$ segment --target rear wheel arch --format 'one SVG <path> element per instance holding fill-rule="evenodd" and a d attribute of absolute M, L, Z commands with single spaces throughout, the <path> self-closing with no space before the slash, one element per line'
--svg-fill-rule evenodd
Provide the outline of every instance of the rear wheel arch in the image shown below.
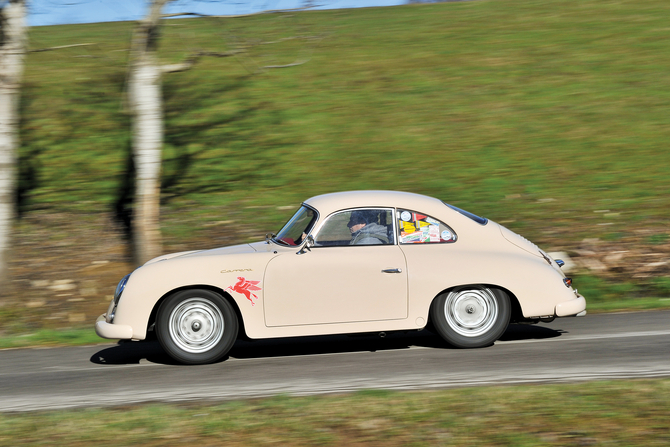
<path fill-rule="evenodd" d="M 524 317 L 521 305 L 516 295 L 506 288 L 495 284 L 481 283 L 479 284 L 466 284 L 454 286 L 443 290 L 434 297 L 429 308 L 432 308 L 433 302 L 441 295 L 449 292 L 457 288 L 481 286 L 487 287 L 493 289 L 499 289 L 507 294 L 509 298 L 511 307 L 511 316 L 510 323 L 512 322 L 524 320 Z M 431 322 L 432 316 L 429 311 L 429 313 L 428 321 Z"/>
<path fill-rule="evenodd" d="M 432 300 L 429 313 L 430 326 L 444 339 L 453 346 L 461 348 L 474 348 L 488 346 L 494 343 L 504 332 L 509 324 L 521 309 L 516 296 L 503 287 L 490 284 L 464 284 L 445 289 Z"/>

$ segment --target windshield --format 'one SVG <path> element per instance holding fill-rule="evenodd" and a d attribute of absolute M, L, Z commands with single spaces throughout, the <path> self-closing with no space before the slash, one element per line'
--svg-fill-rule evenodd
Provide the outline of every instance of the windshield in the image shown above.
<path fill-rule="evenodd" d="M 283 227 L 273 239 L 274 242 L 284 245 L 299 245 L 309 233 L 317 219 L 317 214 L 315 210 L 303 205 Z"/>

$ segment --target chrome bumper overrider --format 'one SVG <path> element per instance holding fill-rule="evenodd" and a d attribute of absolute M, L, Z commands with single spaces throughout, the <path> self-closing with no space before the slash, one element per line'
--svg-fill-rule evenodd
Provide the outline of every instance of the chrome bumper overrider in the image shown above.
<path fill-rule="evenodd" d="M 103 314 L 96 319 L 95 330 L 97 335 L 103 338 L 110 339 L 131 339 L 133 334 L 132 327 L 128 325 L 112 324 L 106 322 L 106 314 Z"/>

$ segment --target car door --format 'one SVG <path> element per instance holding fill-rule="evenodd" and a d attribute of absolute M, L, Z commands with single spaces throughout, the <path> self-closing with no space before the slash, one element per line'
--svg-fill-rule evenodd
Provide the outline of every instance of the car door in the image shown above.
<path fill-rule="evenodd" d="M 265 273 L 264 305 L 266 325 L 270 327 L 376 321 L 408 318 L 407 271 L 405 257 L 396 242 L 392 209 L 367 208 L 337 212 L 328 217 L 315 237 L 315 246 L 301 254 L 289 251 L 270 260 Z M 366 215 L 368 232 L 362 230 L 352 231 L 347 226 L 361 215 Z M 352 228 L 359 228 L 359 223 Z"/>

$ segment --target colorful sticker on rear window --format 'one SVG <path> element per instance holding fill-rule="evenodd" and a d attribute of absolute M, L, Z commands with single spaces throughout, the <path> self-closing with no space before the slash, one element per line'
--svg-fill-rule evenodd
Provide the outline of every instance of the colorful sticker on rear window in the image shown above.
<path fill-rule="evenodd" d="M 408 222 L 403 222 L 402 225 L 402 230 L 407 233 L 413 233 L 416 231 L 416 227 L 412 223 Z"/>
<path fill-rule="evenodd" d="M 429 227 L 426 226 L 421 228 L 421 232 L 422 234 L 420 242 L 429 242 L 430 240 Z"/>
<path fill-rule="evenodd" d="M 453 238 L 453 234 L 448 230 L 443 230 L 441 234 L 441 237 L 443 241 L 451 241 Z"/>
<path fill-rule="evenodd" d="M 431 242 L 440 242 L 440 238 L 439 225 L 430 225 L 429 230 L 429 237 Z"/>
<path fill-rule="evenodd" d="M 421 241 L 422 232 L 416 232 L 408 234 L 404 233 L 401 238 L 402 243 L 416 243 Z"/>
<path fill-rule="evenodd" d="M 412 219 L 412 215 L 411 213 L 407 211 L 403 211 L 400 216 L 401 216 L 401 220 L 407 222 L 411 220 Z"/>

